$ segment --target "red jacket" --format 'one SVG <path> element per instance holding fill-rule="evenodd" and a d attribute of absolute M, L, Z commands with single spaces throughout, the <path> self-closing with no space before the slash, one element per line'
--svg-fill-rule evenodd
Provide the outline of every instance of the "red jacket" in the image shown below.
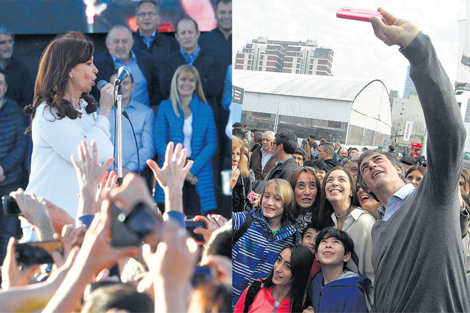
<path fill-rule="evenodd" d="M 273 312 L 278 313 L 290 312 L 290 297 L 280 302 L 280 304 L 274 312 L 275 301 L 272 295 L 272 288 L 266 289 L 262 287 L 258 293 L 255 297 L 251 306 L 248 312 L 251 313 L 263 313 L 267 312 L 269 313 Z M 244 304 L 246 296 L 249 287 L 244 291 L 236 305 L 233 313 L 243 313 L 244 309 Z"/>

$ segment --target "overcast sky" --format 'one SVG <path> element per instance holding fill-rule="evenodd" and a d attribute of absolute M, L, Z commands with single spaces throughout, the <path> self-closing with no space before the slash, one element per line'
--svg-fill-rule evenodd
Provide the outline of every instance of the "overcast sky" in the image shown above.
<path fill-rule="evenodd" d="M 397 46 L 389 47 L 376 38 L 369 23 L 335 18 L 338 8 L 342 6 L 373 10 L 381 6 L 397 17 L 412 21 L 426 34 L 430 36 L 438 55 L 450 78 L 451 82 L 455 83 L 459 56 L 459 33 L 458 20 L 466 19 L 466 0 L 402 0 L 390 1 L 358 0 L 254 0 L 235 0 L 234 5 L 234 18 L 233 55 L 242 49 L 245 44 L 259 37 L 267 37 L 274 40 L 305 41 L 308 39 L 317 40 L 317 45 L 333 49 L 334 53 L 332 72 L 334 76 L 363 78 L 368 80 L 379 79 L 383 81 L 388 90 L 398 90 L 402 96 L 408 63 L 398 50 Z"/>

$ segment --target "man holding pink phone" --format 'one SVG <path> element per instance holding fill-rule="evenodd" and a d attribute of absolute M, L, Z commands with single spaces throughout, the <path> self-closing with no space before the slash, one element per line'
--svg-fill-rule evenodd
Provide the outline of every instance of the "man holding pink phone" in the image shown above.
<path fill-rule="evenodd" d="M 419 99 L 423 109 L 428 131 L 428 170 L 417 189 L 406 184 L 403 179 L 403 170 L 392 155 L 378 151 L 367 151 L 362 154 L 358 162 L 359 171 L 357 179 L 363 189 L 375 195 L 382 205 L 379 209 L 379 218 L 372 228 L 373 247 L 372 259 L 375 275 L 375 298 L 373 312 L 470 312 L 470 300 L 464 264 L 459 222 L 458 197 L 458 183 L 462 167 L 463 151 L 466 135 L 460 111 L 456 101 L 451 83 L 438 59 L 429 37 L 425 35 L 412 23 L 395 17 L 379 7 L 382 18 L 375 16 L 370 17 L 375 35 L 387 45 L 399 45 L 401 53 L 409 60 L 411 77 L 418 92 Z M 439 147 L 445 146 L 454 153 L 443 158 L 440 154 Z"/>

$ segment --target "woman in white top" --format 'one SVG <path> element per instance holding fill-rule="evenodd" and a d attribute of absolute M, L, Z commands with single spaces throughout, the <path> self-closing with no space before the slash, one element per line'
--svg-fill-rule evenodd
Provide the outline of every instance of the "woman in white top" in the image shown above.
<path fill-rule="evenodd" d="M 94 52 L 93 43 L 81 33 L 72 32 L 53 40 L 44 51 L 40 63 L 36 81 L 33 105 L 27 106 L 25 110 L 32 118 L 32 125 L 27 129 L 27 133 L 32 133 L 33 147 L 30 179 L 26 192 L 34 192 L 37 196 L 41 196 L 64 209 L 73 217 L 77 217 L 79 185 L 75 170 L 70 157 L 74 155 L 78 158 L 78 147 L 82 140 L 86 140 L 90 144 L 92 140 L 96 140 L 99 153 L 99 161 L 103 162 L 112 156 L 112 145 L 110 140 L 109 123 L 109 114 L 113 104 L 112 91 L 112 85 L 108 84 L 101 89 L 100 112 L 96 114 L 97 104 L 94 99 L 89 93 L 95 84 L 97 70 L 93 63 L 93 56 Z"/>
<path fill-rule="evenodd" d="M 356 183 L 350 171 L 340 166 L 337 166 L 329 171 L 324 177 L 321 199 L 320 218 L 323 222 L 325 226 L 334 225 L 339 229 L 345 231 L 354 240 L 354 251 L 357 258 L 353 254 L 351 260 L 347 263 L 347 267 L 356 272 L 367 276 L 373 282 L 367 291 L 369 306 L 373 300 L 373 294 L 374 272 L 371 259 L 371 255 L 373 247 L 371 233 L 372 228 L 376 220 L 370 213 L 360 207 L 360 203 L 356 191 Z"/>

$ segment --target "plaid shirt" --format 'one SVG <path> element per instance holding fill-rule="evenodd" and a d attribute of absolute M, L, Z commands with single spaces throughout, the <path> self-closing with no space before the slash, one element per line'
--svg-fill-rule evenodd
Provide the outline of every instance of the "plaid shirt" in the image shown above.
<path fill-rule="evenodd" d="M 199 45 L 198 47 L 193 53 L 189 54 L 185 52 L 181 49 L 180 50 L 180 51 L 185 59 L 187 63 L 187 64 L 192 66 L 193 63 L 199 55 L 201 49 Z"/>
<path fill-rule="evenodd" d="M 242 293 L 251 283 L 257 279 L 264 278 L 268 276 L 272 270 L 278 255 L 285 246 L 299 242 L 300 236 L 295 227 L 287 218 L 274 237 L 273 233 L 264 216 L 261 209 L 257 209 L 250 212 L 240 212 L 232 214 L 233 234 L 236 234 L 242 226 L 248 215 L 253 215 L 254 221 L 233 247 L 232 252 L 233 267 L 232 298 L 232 309 L 234 308 Z"/>
<path fill-rule="evenodd" d="M 156 34 L 157 31 L 154 32 L 149 38 L 150 39 L 145 38 L 147 37 L 145 36 L 139 31 L 139 33 L 144 43 L 147 45 L 148 49 L 150 49 L 150 47 L 155 38 Z"/>

